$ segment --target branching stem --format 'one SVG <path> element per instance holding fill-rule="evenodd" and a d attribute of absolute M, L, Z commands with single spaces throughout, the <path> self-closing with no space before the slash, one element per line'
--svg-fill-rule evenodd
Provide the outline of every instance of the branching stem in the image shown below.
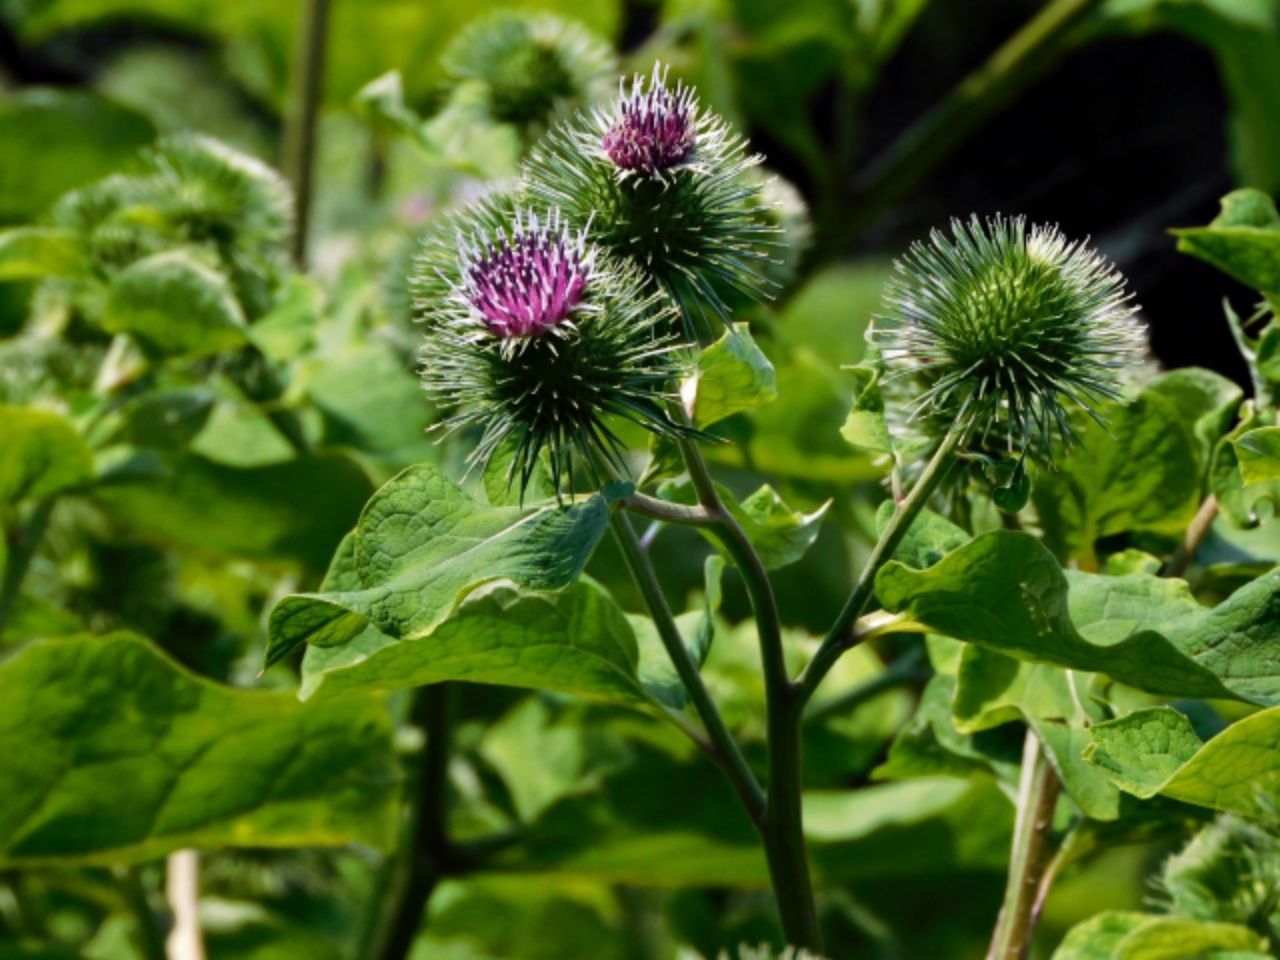
<path fill-rule="evenodd" d="M 680 440 L 681 451 L 700 505 L 709 519 L 710 531 L 726 548 L 745 584 L 755 615 L 766 689 L 769 758 L 768 801 L 763 832 L 771 878 L 788 944 L 821 953 L 821 933 L 803 833 L 801 731 L 803 704 L 788 676 L 782 640 L 780 617 L 770 577 L 745 531 L 722 502 L 701 452 L 693 440 Z"/>
<path fill-rule="evenodd" d="M 643 550 L 630 520 L 623 511 L 615 511 L 610 519 L 611 527 L 633 580 L 643 597 L 664 647 L 706 731 L 709 751 L 725 772 L 752 820 L 758 826 L 763 823 L 766 804 L 763 790 L 724 722 L 701 677 L 698 667 L 681 636 L 650 560 Z"/>
<path fill-rule="evenodd" d="M 872 550 L 864 568 L 848 599 L 814 656 L 797 681 L 799 703 L 806 703 L 841 655 L 858 640 L 853 627 L 872 597 L 875 578 L 881 567 L 892 557 L 916 518 L 944 477 L 953 460 L 964 431 L 957 425 L 945 437 L 906 498 L 899 504 Z"/>

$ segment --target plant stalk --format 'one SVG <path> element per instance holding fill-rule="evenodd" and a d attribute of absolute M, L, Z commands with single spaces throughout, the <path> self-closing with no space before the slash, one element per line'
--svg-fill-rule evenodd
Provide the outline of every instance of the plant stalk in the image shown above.
<path fill-rule="evenodd" d="M 4 634 L 21 592 L 22 585 L 50 519 L 56 498 L 50 497 L 38 502 L 26 522 L 18 527 L 9 545 L 7 558 L 0 579 L 0 637 Z"/>
<path fill-rule="evenodd" d="M 283 150 L 284 169 L 295 190 L 295 220 L 292 251 L 295 264 L 301 269 L 306 268 L 308 239 L 314 188 L 314 173 L 317 138 L 316 131 L 323 86 L 331 0 L 304 0 L 302 16 L 295 52 L 291 88 L 291 100 L 284 133 Z"/>
<path fill-rule="evenodd" d="M 803 832 L 802 793 L 801 719 L 803 704 L 790 681 L 784 656 L 779 613 L 769 574 L 742 527 L 724 505 L 696 442 L 684 438 L 679 444 L 693 486 L 703 510 L 711 520 L 710 529 L 727 550 L 744 581 L 756 619 L 766 691 L 769 762 L 767 806 L 763 832 L 771 879 L 788 944 L 821 953 L 822 939 Z"/>
<path fill-rule="evenodd" d="M 1201 544 L 1212 527 L 1220 508 L 1216 496 L 1211 494 L 1205 498 L 1173 555 L 1162 570 L 1161 575 L 1167 577 L 1181 577 L 1185 574 Z"/>
<path fill-rule="evenodd" d="M 802 705 L 810 699 L 817 687 L 839 658 L 857 639 L 853 632 L 853 627 L 872 597 L 876 573 L 893 555 L 918 515 L 945 476 L 964 433 L 958 424 L 945 437 L 906 498 L 899 504 L 872 550 L 865 566 L 847 601 L 812 659 L 798 679 L 799 700 Z"/>
<path fill-rule="evenodd" d="M 421 927 L 429 900 L 439 881 L 451 871 L 451 848 L 447 834 L 448 774 L 452 735 L 452 718 L 456 688 L 454 684 L 444 683 L 416 689 L 410 709 L 410 719 L 425 732 L 426 740 L 415 776 L 410 784 L 403 838 L 388 886 L 387 903 L 359 956 L 372 960 L 403 960 L 408 957 Z"/>
<path fill-rule="evenodd" d="M 633 580 L 640 591 L 666 651 L 706 731 L 712 756 L 725 772 L 752 820 L 758 826 L 763 825 L 766 808 L 764 792 L 737 744 L 728 730 L 702 679 L 697 666 L 682 638 L 653 568 L 641 545 L 629 518 L 624 512 L 616 511 L 611 516 L 610 525 Z"/>
<path fill-rule="evenodd" d="M 1023 960 L 1027 955 L 1043 900 L 1042 881 L 1052 861 L 1051 839 L 1054 814 L 1061 784 L 1034 729 L 1028 727 L 1025 738 L 1010 864 L 1004 901 L 986 960 Z"/>

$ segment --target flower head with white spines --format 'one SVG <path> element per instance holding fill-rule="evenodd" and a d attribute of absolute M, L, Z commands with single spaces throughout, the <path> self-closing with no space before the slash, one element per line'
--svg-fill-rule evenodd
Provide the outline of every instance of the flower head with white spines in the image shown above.
<path fill-rule="evenodd" d="M 1029 225 L 1023 217 L 994 216 L 984 221 L 973 215 L 968 221 L 952 220 L 950 236 L 937 230 L 899 259 L 870 332 L 888 371 L 886 389 L 903 395 L 909 423 L 945 430 L 960 424 L 973 451 L 999 449 L 1018 458 L 1051 460 L 1054 443 L 1070 444 L 1074 436 L 1068 415 L 1075 408 L 1095 416 L 1099 403 L 1118 397 L 1126 372 L 1141 364 L 1147 340 L 1122 274 L 1083 241 L 1068 240 L 1056 226 Z"/>
<path fill-rule="evenodd" d="M 509 480 L 523 491 L 545 457 L 556 491 L 566 476 L 572 489 L 575 466 L 592 468 L 602 459 L 624 473 L 623 446 L 610 427 L 610 418 L 625 418 L 659 435 L 679 435 L 685 428 L 671 420 L 666 410 L 685 366 L 684 351 L 671 331 L 675 310 L 663 293 L 647 290 L 634 267 L 613 261 L 586 238 L 585 228 L 573 230 L 555 210 L 540 215 L 513 205 L 510 197 L 492 196 L 447 219 L 448 238 L 438 230 L 426 238 L 415 284 L 426 331 L 421 356 L 421 374 L 428 393 L 450 411 L 440 425 L 447 430 L 474 427 L 481 431 L 469 462 L 482 466 L 502 449 L 511 452 Z"/>

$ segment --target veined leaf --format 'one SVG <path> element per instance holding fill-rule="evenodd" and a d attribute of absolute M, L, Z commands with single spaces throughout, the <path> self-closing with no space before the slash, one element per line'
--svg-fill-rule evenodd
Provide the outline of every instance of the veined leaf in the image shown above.
<path fill-rule="evenodd" d="M 1247 816 L 1273 817 L 1280 794 L 1280 708 L 1267 709 L 1236 722 L 1205 743 L 1200 740 L 1186 716 L 1168 707 L 1158 707 L 1134 712 L 1091 728 L 1091 741 L 1083 756 L 1104 771 L 1120 788 L 1144 799 L 1159 794 L 1184 802 Z"/>
<path fill-rule="evenodd" d="M 101 638 L 82 636 L 33 642 L 0 666 L 0 746 L 6 759 L 0 770 L 0 862 L 114 863 L 150 859 L 182 847 L 264 846 L 275 847 L 333 845 L 356 841 L 387 848 L 396 824 L 396 768 L 385 707 L 374 697 L 337 698 L 305 707 L 288 694 L 230 689 L 193 675 L 135 635 L 115 634 Z"/>
<path fill-rule="evenodd" d="M 228 281 L 218 272 L 180 249 L 149 256 L 129 266 L 112 282 L 102 323 L 108 332 L 132 334 L 151 351 L 166 355 L 203 356 L 242 345 L 247 341 L 245 317 Z"/>
<path fill-rule="evenodd" d="M 1232 441 L 1239 467 L 1241 477 L 1246 488 L 1258 484 L 1280 482 L 1280 427 L 1261 427 L 1247 432 Z"/>
<path fill-rule="evenodd" d="M 36 408 L 0 405 L 0 504 L 47 497 L 87 481 L 92 473 L 92 462 L 89 450 L 70 422 L 55 412 Z"/>
<path fill-rule="evenodd" d="M 1183 404 L 1177 404 L 1159 389 L 1149 387 L 1130 403 L 1113 405 L 1104 415 L 1105 427 L 1084 415 L 1078 418 L 1079 444 L 1063 457 L 1055 471 L 1042 470 L 1036 475 L 1031 498 L 1044 531 L 1045 543 L 1057 556 L 1079 558 L 1087 569 L 1094 564 L 1094 543 L 1101 538 L 1140 530 L 1179 536 L 1200 505 L 1202 469 L 1193 423 L 1183 416 Z"/>
<path fill-rule="evenodd" d="M 1280 632 L 1280 570 L 1269 573 L 1241 589 L 1216 608 L 1203 608 L 1192 598 L 1184 582 L 1141 575 L 1111 577 L 1064 571 L 1039 541 L 1026 533 L 1000 530 L 979 537 L 926 570 L 916 571 L 894 560 L 877 576 L 876 593 L 887 610 L 904 613 L 927 630 L 988 647 L 1023 660 L 1056 664 L 1079 671 L 1102 673 L 1142 690 L 1171 696 L 1228 697 L 1266 704 L 1280 702 L 1280 672 L 1268 650 Z"/>
<path fill-rule="evenodd" d="M 425 636 L 397 639 L 369 626 L 340 646 L 322 646 L 312 640 L 303 661 L 301 697 L 308 698 L 318 690 L 378 689 L 389 690 L 454 680 L 530 688 L 631 705 L 647 700 L 640 677 L 636 638 L 628 619 L 605 590 L 584 579 L 556 594 L 534 594 L 503 581 L 476 588 L 450 617 Z"/>
<path fill-rule="evenodd" d="M 1178 249 L 1209 263 L 1248 286 L 1267 294 L 1280 293 L 1280 219 L 1274 201 L 1258 189 L 1236 190 L 1223 198 L 1221 213 L 1208 226 L 1176 230 Z"/>
<path fill-rule="evenodd" d="M 529 589 L 543 591 L 561 590 L 575 581 L 607 528 L 611 494 L 599 494 L 573 506 L 487 507 L 477 503 L 433 466 L 420 465 L 408 468 L 384 485 L 365 506 L 351 544 L 351 568 L 359 581 L 334 592 L 288 596 L 272 610 L 266 662 L 270 666 L 302 642 L 331 646 L 353 639 L 368 623 L 392 637 L 409 640 L 427 636 L 456 610 L 459 603 L 480 584 L 505 578 Z"/>
<path fill-rule="evenodd" d="M 1053 956 L 1053 960 L 1185 960 L 1192 957 L 1227 956 L 1226 951 L 1266 951 L 1266 944 L 1258 934 L 1242 925 L 1210 922 L 1175 916 L 1156 916 L 1133 912 L 1107 911 L 1076 925 L 1066 936 Z"/>

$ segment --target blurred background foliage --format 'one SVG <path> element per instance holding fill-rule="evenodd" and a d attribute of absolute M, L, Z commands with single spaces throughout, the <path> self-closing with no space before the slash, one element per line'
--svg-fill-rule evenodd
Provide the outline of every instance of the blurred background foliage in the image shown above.
<path fill-rule="evenodd" d="M 1058 222 L 1070 236 L 1090 234 L 1132 279 L 1163 366 L 1202 365 L 1244 384 L 1247 375 L 1220 315 L 1223 296 L 1247 309 L 1254 295 L 1209 267 L 1175 253 L 1169 227 L 1208 222 L 1233 185 L 1280 191 L 1280 0 L 620 0 L 505 2 L 478 0 L 334 0 L 320 117 L 308 274 L 282 271 L 261 303 L 236 286 L 237 307 L 255 321 L 252 353 L 229 363 L 183 354 L 164 408 L 97 425 L 104 445 L 144 442 L 168 464 L 163 488 L 122 482 L 61 512 L 33 574 L 21 620 L 27 633 L 134 628 L 207 677 L 250 687 L 262 653 L 262 611 L 289 589 L 312 587 L 373 487 L 406 464 L 453 455 L 424 436 L 433 415 L 417 388 L 407 273 L 423 225 L 491 180 L 512 176 L 532 131 L 503 119 L 445 54 L 462 28 L 499 7 L 569 16 L 617 50 L 624 70 L 666 61 L 765 153 L 783 209 L 813 221 L 804 246 L 787 251 L 777 299 L 748 317 L 777 371 L 778 401 L 724 424 L 732 442 L 710 451 L 734 491 L 747 493 L 767 478 L 796 508 L 833 504 L 805 561 L 778 572 L 777 589 L 798 650 L 831 619 L 874 527 L 879 471 L 840 437 L 855 384 L 850 373 L 893 254 L 949 215 L 1003 211 Z M 460 835 L 521 834 L 482 874 L 446 880 L 413 956 L 456 960 L 703 957 L 773 938 L 763 864 L 749 826 L 714 770 L 671 730 L 610 708 L 492 688 L 466 687 L 452 773 Z M 296 0 L 0 0 L 0 225 L 56 222 L 58 198 L 139 164 L 139 151 L 166 136 L 205 133 L 278 167 L 293 108 L 300 5 Z M 870 786 L 870 774 L 912 714 L 924 677 L 909 671 L 886 689 L 823 714 L 808 735 L 813 852 L 835 956 L 958 959 L 981 956 L 1002 888 L 1012 808 L 993 778 L 934 778 Z M 352 957 L 385 878 L 370 848 L 331 851 L 228 851 L 204 859 L 206 942 L 214 958 Z M 157 868 L 143 866 L 8 870 L 0 879 L 0 957 L 146 957 L 137 898 L 161 900 Z M 52 402 L 71 414 L 87 409 L 108 343 L 76 318 L 97 308 L 72 288 L 17 280 L 0 286 L 0 403 Z M 1150 901 L 1150 879 L 1184 833 L 1106 849 L 1061 880 L 1045 915 L 1038 947 L 1046 958 L 1068 927 L 1104 909 L 1137 909 Z M 759 751 L 763 697 L 742 594 L 729 585 L 707 677 L 731 724 Z M 654 543 L 654 557 L 675 597 L 705 590 L 696 535 L 672 529 Z M 1280 559 L 1273 526 L 1209 542 L 1226 559 L 1269 565 Z M 896 651 L 864 649 L 844 659 L 833 679 L 833 700 L 879 675 Z M 1005 726 L 981 734 L 984 755 L 1016 762 L 1021 735 Z M 618 559 L 606 546 L 591 571 L 629 597 Z M 120 357 L 109 370 L 127 381 L 136 358 Z M 293 675 L 278 669 L 262 683 L 289 688 Z M 289 448 L 288 429 L 299 431 L 310 453 Z"/>

